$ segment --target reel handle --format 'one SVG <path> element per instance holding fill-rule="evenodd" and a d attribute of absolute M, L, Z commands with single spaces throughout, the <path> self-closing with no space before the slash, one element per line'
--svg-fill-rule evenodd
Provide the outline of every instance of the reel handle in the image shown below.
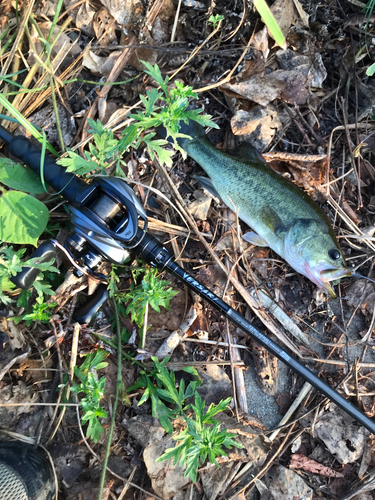
<path fill-rule="evenodd" d="M 88 324 L 100 308 L 109 297 L 109 293 L 106 285 L 100 284 L 97 288 L 94 293 L 83 306 L 78 309 L 74 311 L 73 320 L 81 324 Z"/>
<path fill-rule="evenodd" d="M 24 266 L 18 274 L 10 279 L 17 287 L 23 290 L 27 290 L 30 288 L 40 272 L 40 270 L 34 267 L 28 267 Z M 57 251 L 55 247 L 51 241 L 46 241 L 41 244 L 37 250 L 32 254 L 31 258 L 35 258 L 40 257 L 42 263 L 46 262 L 56 257 Z"/>

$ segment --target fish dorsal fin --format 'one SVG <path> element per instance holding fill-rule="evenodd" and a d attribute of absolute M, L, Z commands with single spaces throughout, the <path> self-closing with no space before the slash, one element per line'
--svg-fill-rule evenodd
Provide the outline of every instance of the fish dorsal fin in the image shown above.
<path fill-rule="evenodd" d="M 264 206 L 260 214 L 260 218 L 263 223 L 276 234 L 282 233 L 287 231 L 287 229 L 283 222 L 278 215 L 275 210 L 268 206 Z"/>
<path fill-rule="evenodd" d="M 244 142 L 234 150 L 229 150 L 228 153 L 232 156 L 242 159 L 245 161 L 259 161 L 267 165 L 268 165 L 264 157 L 258 150 L 248 143 Z"/>
<path fill-rule="evenodd" d="M 194 176 L 195 179 L 200 183 L 202 187 L 206 190 L 213 196 L 221 200 L 221 197 L 213 185 L 213 184 L 210 178 L 206 177 L 198 176 Z"/>

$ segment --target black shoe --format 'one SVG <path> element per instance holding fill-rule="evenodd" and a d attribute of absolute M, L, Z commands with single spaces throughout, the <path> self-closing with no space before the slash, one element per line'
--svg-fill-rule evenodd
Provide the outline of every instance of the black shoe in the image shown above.
<path fill-rule="evenodd" d="M 18 441 L 11 441 L 7 442 L 0 442 L 0 500 L 53 500 L 55 492 L 55 480 L 51 464 L 45 452 L 40 448 L 34 448 L 32 445 Z"/>

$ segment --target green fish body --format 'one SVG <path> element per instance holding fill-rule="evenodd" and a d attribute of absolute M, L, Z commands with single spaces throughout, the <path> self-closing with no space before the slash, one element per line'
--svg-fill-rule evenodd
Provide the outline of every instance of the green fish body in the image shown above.
<path fill-rule="evenodd" d="M 180 132 L 192 138 L 179 138 L 179 144 L 205 171 L 209 175 L 213 188 L 227 206 L 238 213 L 238 217 L 250 226 L 256 234 L 252 233 L 244 238 L 253 243 L 268 246 L 289 263 L 295 270 L 304 275 L 332 296 L 336 296 L 329 282 L 338 278 L 351 275 L 346 265 L 329 219 L 316 203 L 293 183 L 274 172 L 267 164 L 258 157 L 246 159 L 232 156 L 215 148 L 206 138 L 203 127 L 189 121 L 189 125 L 183 125 Z"/>

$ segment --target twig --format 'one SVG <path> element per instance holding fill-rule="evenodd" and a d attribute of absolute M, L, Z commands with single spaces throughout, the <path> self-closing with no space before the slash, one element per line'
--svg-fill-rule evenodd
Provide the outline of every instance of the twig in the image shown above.
<path fill-rule="evenodd" d="M 279 423 L 278 427 L 282 426 L 288 422 L 288 421 L 296 410 L 299 405 L 302 401 L 307 395 L 312 388 L 311 384 L 307 382 L 305 382 L 302 388 L 297 397 Z M 276 437 L 280 431 L 282 429 L 276 429 L 269 437 L 269 438 L 272 442 Z"/>
<path fill-rule="evenodd" d="M 78 322 L 74 326 L 74 330 L 73 334 L 71 354 L 70 365 L 70 382 L 72 383 L 74 376 L 74 368 L 76 364 L 78 345 L 79 336 L 80 330 L 80 326 Z M 47 442 L 47 445 L 52 441 L 59 427 L 64 416 L 66 409 L 66 405 L 62 409 L 57 422 L 52 433 Z M 69 400 L 71 387 L 68 385 L 66 393 L 66 399 Z"/>
<path fill-rule="evenodd" d="M 15 53 L 18 47 L 20 41 L 24 33 L 26 24 L 27 24 L 30 15 L 33 11 L 35 0 L 31 0 L 28 6 L 24 16 L 21 23 L 18 28 L 17 36 L 13 43 L 12 48 L 5 64 L 1 73 L 2 76 L 6 75 Z"/>
<path fill-rule="evenodd" d="M 178 23 L 179 16 L 181 5 L 181 0 L 178 1 L 178 5 L 177 7 L 174 21 L 171 35 L 171 39 L 170 40 L 172 44 L 174 41 L 175 36 Z"/>
<path fill-rule="evenodd" d="M 98 500 L 101 500 L 105 479 L 108 461 L 111 445 L 115 421 L 118 402 L 122 383 L 121 364 L 122 359 L 121 350 L 121 330 L 119 317 L 119 313 L 117 307 L 116 301 L 113 301 L 115 313 L 117 335 L 118 339 L 118 361 L 117 380 L 115 397 L 114 406 L 113 404 L 111 423 L 108 436 L 107 445 L 106 451 L 103 463 L 103 469 L 99 489 Z"/>

